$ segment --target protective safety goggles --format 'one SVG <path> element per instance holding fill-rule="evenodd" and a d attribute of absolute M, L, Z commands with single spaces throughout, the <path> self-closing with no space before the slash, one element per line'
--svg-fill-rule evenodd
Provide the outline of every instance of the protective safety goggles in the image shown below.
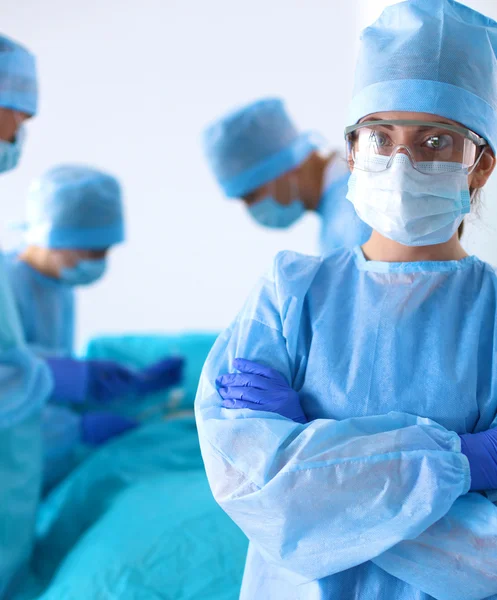
<path fill-rule="evenodd" d="M 409 120 L 370 120 L 346 128 L 345 135 L 347 146 L 347 154 L 355 169 L 371 172 L 379 172 L 390 168 L 396 154 L 400 152 L 408 155 L 413 167 L 419 172 L 430 174 L 449 171 L 471 173 L 477 165 L 487 145 L 485 140 L 470 130 L 460 126 L 443 123 Z"/>

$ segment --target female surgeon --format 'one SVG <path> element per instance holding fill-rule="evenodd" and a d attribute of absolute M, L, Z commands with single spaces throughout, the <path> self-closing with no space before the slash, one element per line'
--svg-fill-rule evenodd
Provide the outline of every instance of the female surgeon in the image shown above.
<path fill-rule="evenodd" d="M 272 271 L 262 280 L 233 324 L 217 341 L 204 368 L 196 408 L 202 451 L 212 489 L 218 502 L 250 539 L 241 598 L 371 600 L 380 598 L 402 600 L 473 600 L 497 597 L 497 437 L 497 281 L 495 270 L 474 256 L 467 256 L 458 239 L 458 229 L 494 168 L 497 143 L 497 23 L 453 0 L 408 0 L 387 8 L 377 22 L 364 31 L 346 137 L 351 171 L 348 197 L 360 217 L 374 229 L 369 241 L 354 250 L 337 250 L 323 260 L 284 252 L 276 258 Z"/>

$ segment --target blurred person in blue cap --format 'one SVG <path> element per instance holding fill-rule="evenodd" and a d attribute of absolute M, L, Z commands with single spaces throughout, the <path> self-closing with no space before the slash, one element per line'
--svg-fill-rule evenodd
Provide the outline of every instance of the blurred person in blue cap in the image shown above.
<path fill-rule="evenodd" d="M 93 241 L 98 247 L 97 252 L 88 244 L 92 233 L 83 229 L 81 198 L 78 214 L 78 193 L 66 204 L 74 210 L 71 217 L 55 201 L 43 208 L 43 201 L 34 200 L 30 212 L 29 243 L 22 257 L 0 255 L 0 480 L 0 599 L 10 594 L 22 577 L 23 569 L 30 555 L 42 481 L 46 488 L 65 475 L 71 466 L 76 445 L 96 446 L 136 426 L 136 422 L 102 410 L 78 414 L 71 409 L 89 399 L 102 405 L 116 397 L 136 396 L 167 387 L 181 376 L 181 359 L 173 359 L 136 373 L 111 363 L 77 361 L 70 358 L 50 358 L 48 354 L 68 354 L 72 351 L 73 303 L 70 292 L 57 285 L 59 275 L 53 278 L 53 288 L 43 283 L 43 251 L 37 246 L 72 248 L 54 260 L 48 258 L 47 265 L 58 264 L 67 284 L 88 283 L 103 272 L 102 260 L 108 247 L 123 238 L 119 186 L 113 178 L 101 176 L 102 188 L 108 192 L 96 193 L 87 217 L 97 218 L 97 223 L 93 222 Z M 0 173 L 5 173 L 18 165 L 25 137 L 25 121 L 36 114 L 38 101 L 37 76 L 34 55 L 13 40 L 0 35 Z M 81 258 L 97 259 L 97 264 L 81 264 Z M 107 224 L 112 219 L 115 227 L 99 227 Z M 85 179 L 93 180 L 89 169 Z M 66 181 L 70 183 L 71 175 L 66 172 Z M 79 175 L 85 181 L 84 169 Z M 50 398 L 55 404 L 45 405 Z"/>
<path fill-rule="evenodd" d="M 213 173 L 226 197 L 242 200 L 253 218 L 261 225 L 271 228 L 288 228 L 300 219 L 306 211 L 315 211 L 321 219 L 320 252 L 325 254 L 338 247 L 351 247 L 368 239 L 371 233 L 370 228 L 358 218 L 351 205 L 346 201 L 347 185 L 349 176 L 347 165 L 336 154 L 322 151 L 323 142 L 315 133 L 298 131 L 281 99 L 267 98 L 249 104 L 223 117 L 205 129 L 203 136 L 204 151 Z"/>
<path fill-rule="evenodd" d="M 496 269 L 465 252 L 458 231 L 495 168 L 497 141 L 497 22 L 453 0 L 408 0 L 386 8 L 379 20 L 363 32 L 346 136 L 351 176 L 346 197 L 373 234 L 360 248 L 339 249 L 321 258 L 281 252 L 232 325 L 219 337 L 205 365 L 196 401 L 196 413 L 203 458 L 214 497 L 250 539 L 241 598 L 314 599 L 478 600 L 497 597 L 497 277 Z"/>
<path fill-rule="evenodd" d="M 74 353 L 75 287 L 89 285 L 97 281 L 104 275 L 110 250 L 124 241 L 125 231 L 121 186 L 115 177 L 98 169 L 83 165 L 61 165 L 50 169 L 32 183 L 28 192 L 24 240 L 25 244 L 21 251 L 11 254 L 9 262 L 11 281 L 21 316 L 27 342 L 40 353 L 49 355 L 70 356 Z"/>
<path fill-rule="evenodd" d="M 15 168 L 19 161 L 26 133 L 24 125 L 25 121 L 36 115 L 38 102 L 38 89 L 35 58 L 26 48 L 6 37 L 0 35 L 0 174 Z"/>
<path fill-rule="evenodd" d="M 34 355 L 27 347 L 6 272 L 3 254 L 0 253 L 0 506 L 0 598 L 4 597 L 15 583 L 31 553 L 34 525 L 39 498 L 42 468 L 42 411 L 44 403 L 50 394 L 52 383 L 49 371 L 44 361 Z M 36 114 L 38 98 L 35 58 L 29 51 L 18 43 L 0 34 L 0 175 L 17 167 L 25 137 L 24 122 Z"/>
<path fill-rule="evenodd" d="M 136 426 L 136 421 L 107 411 L 77 415 L 71 409 L 95 404 L 102 407 L 120 399 L 131 401 L 143 395 L 173 386 L 180 382 L 183 362 L 180 358 L 167 358 L 141 371 L 132 370 L 116 362 L 97 360 L 79 360 L 74 357 L 75 287 L 93 284 L 105 274 L 109 251 L 124 240 L 124 217 L 121 186 L 115 177 L 98 169 L 83 165 L 60 165 L 49 170 L 31 185 L 28 197 L 25 247 L 7 256 L 8 274 L 21 320 L 26 341 L 34 351 L 47 361 L 53 378 L 51 405 L 47 408 L 44 420 L 47 442 L 46 484 L 54 483 L 71 463 L 69 450 L 79 441 L 96 446 Z"/>

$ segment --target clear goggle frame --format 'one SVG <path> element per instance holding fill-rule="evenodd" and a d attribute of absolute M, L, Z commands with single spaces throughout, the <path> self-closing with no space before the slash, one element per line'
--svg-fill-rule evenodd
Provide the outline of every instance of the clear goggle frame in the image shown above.
<path fill-rule="evenodd" d="M 414 169 L 425 174 L 433 174 L 450 171 L 470 174 L 476 167 L 488 145 L 485 140 L 470 130 L 460 126 L 442 123 L 412 120 L 374 120 L 363 122 L 346 128 L 345 133 L 348 160 L 355 169 L 371 172 L 380 172 L 389 169 L 398 153 L 407 154 Z M 443 165 L 443 169 L 438 170 L 436 165 Z"/>

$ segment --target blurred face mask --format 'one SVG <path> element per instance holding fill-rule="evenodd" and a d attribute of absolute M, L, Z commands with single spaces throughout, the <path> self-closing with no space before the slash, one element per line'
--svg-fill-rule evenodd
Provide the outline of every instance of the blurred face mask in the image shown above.
<path fill-rule="evenodd" d="M 254 220 L 260 224 L 267 227 L 280 229 L 289 227 L 302 217 L 306 210 L 305 206 L 299 197 L 297 179 L 292 177 L 290 180 L 292 202 L 287 205 L 281 205 L 272 195 L 268 195 L 257 202 L 248 206 L 249 213 Z"/>
<path fill-rule="evenodd" d="M 353 204 L 359 217 L 383 236 L 406 246 L 424 246 L 445 243 L 454 235 L 466 214 L 470 212 L 470 193 L 468 185 L 468 176 L 460 164 L 439 162 L 430 162 L 431 175 L 414 169 L 407 155 L 398 153 L 394 158 L 390 167 L 378 172 L 372 172 L 354 169 L 349 180 L 347 199 Z M 383 157 L 387 163 L 391 157 Z"/>
<path fill-rule="evenodd" d="M 15 168 L 18 164 L 20 157 L 25 134 L 23 126 L 20 126 L 17 132 L 14 142 L 8 142 L 0 139 L 0 173 L 6 172 Z"/>
<path fill-rule="evenodd" d="M 94 260 L 80 260 L 75 266 L 63 268 L 60 271 L 60 280 L 70 285 L 74 286 L 91 284 L 101 278 L 105 272 L 107 264 L 106 259 L 96 259 Z"/>

